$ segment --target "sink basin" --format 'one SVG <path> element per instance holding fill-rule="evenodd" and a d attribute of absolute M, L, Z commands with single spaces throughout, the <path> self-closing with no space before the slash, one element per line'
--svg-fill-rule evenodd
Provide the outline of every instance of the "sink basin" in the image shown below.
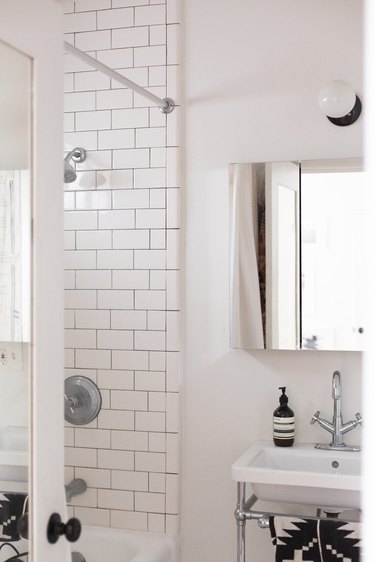
<path fill-rule="evenodd" d="M 239 482 L 247 482 L 251 484 L 254 494 L 261 500 L 302 504 L 320 507 L 345 509 L 360 508 L 361 474 L 361 452 L 316 450 L 313 444 L 300 444 L 285 448 L 276 447 L 270 442 L 260 441 L 253 444 L 232 466 L 232 479 Z"/>

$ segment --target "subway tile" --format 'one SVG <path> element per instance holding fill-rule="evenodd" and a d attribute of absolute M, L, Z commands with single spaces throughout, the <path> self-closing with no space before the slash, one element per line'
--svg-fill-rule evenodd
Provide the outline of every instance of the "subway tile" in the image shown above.
<path fill-rule="evenodd" d="M 75 236 L 75 232 L 71 231 L 65 231 L 64 234 L 64 250 L 74 250 L 76 249 Z"/>
<path fill-rule="evenodd" d="M 167 82 L 167 70 L 165 66 L 158 66 L 154 67 L 150 67 L 149 72 L 149 86 L 166 86 Z M 157 112 L 161 113 L 160 112 L 159 108 L 157 108 Z M 168 95 L 169 97 L 169 93 L 168 91 Z"/>
<path fill-rule="evenodd" d="M 171 433 L 175 432 L 178 433 L 180 429 L 180 397 L 178 393 L 172 393 L 168 392 L 166 399 L 166 431 Z"/>
<path fill-rule="evenodd" d="M 181 224 L 181 213 L 180 188 L 170 188 L 166 190 L 167 194 L 167 228 L 171 229 L 180 228 Z"/>
<path fill-rule="evenodd" d="M 126 7 L 130 6 L 131 7 L 140 5 L 144 5 L 148 1 L 146 0 L 112 0 L 112 7 L 115 8 L 122 7 Z"/>
<path fill-rule="evenodd" d="M 73 113 L 64 113 L 64 132 L 69 132 L 74 131 L 75 127 L 75 114 Z"/>
<path fill-rule="evenodd" d="M 74 11 L 74 0 L 63 0 L 62 5 L 64 14 L 73 13 Z"/>
<path fill-rule="evenodd" d="M 65 133 L 64 138 L 64 144 L 65 150 L 70 150 L 77 146 L 84 146 L 88 150 L 97 150 L 97 136 L 96 132 L 90 131 L 81 131 L 79 132 L 75 132 Z"/>
<path fill-rule="evenodd" d="M 86 71 L 92 71 L 92 66 L 87 63 L 79 59 L 75 55 L 68 53 L 64 53 L 64 72 L 68 72 L 72 73 Z M 95 51 L 90 51 L 92 52 L 87 52 L 88 55 L 95 58 Z"/>
<path fill-rule="evenodd" d="M 75 210 L 75 193 L 69 193 L 65 192 L 64 195 L 64 211 L 71 211 Z"/>
<path fill-rule="evenodd" d="M 75 363 L 75 357 L 74 350 L 72 349 L 65 349 L 64 352 L 64 365 L 67 367 L 74 367 Z"/>
<path fill-rule="evenodd" d="M 96 130 L 107 129 L 111 128 L 111 112 L 108 110 L 102 110 L 100 111 L 91 111 L 77 112 L 75 116 L 76 122 L 76 131 L 85 130 Z"/>
<path fill-rule="evenodd" d="M 154 102 L 146 99 L 145 96 L 135 92 L 134 95 L 134 107 L 159 107 L 159 102 Z M 162 99 L 166 97 L 166 87 L 158 86 L 151 87 L 147 87 L 147 90 L 151 93 Z M 149 49 L 158 49 L 161 47 L 149 47 Z M 141 71 L 142 67 L 137 70 Z"/>
<path fill-rule="evenodd" d="M 98 427 L 106 429 L 115 429 L 134 430 L 134 412 L 128 411 L 101 410 L 98 417 Z"/>
<path fill-rule="evenodd" d="M 110 391 L 106 389 L 101 389 L 100 391 L 102 399 L 102 402 L 101 407 L 106 410 L 110 409 Z"/>
<path fill-rule="evenodd" d="M 133 451 L 148 451 L 148 433 L 140 431 L 121 431 L 111 430 L 112 449 L 128 450 Z"/>
<path fill-rule="evenodd" d="M 134 308 L 134 292 L 130 290 L 115 290 L 98 290 L 98 309 L 116 310 L 128 310 Z"/>
<path fill-rule="evenodd" d="M 111 8 L 111 0 L 75 0 L 75 11 L 78 12 L 107 9 Z"/>
<path fill-rule="evenodd" d="M 77 210 L 88 210 L 93 209 L 102 210 L 111 208 L 111 191 L 90 191 L 88 192 L 80 192 L 76 194 L 76 206 Z"/>
<path fill-rule="evenodd" d="M 149 191 L 146 189 L 139 190 L 129 189 L 125 189 L 113 192 L 113 206 L 117 209 L 128 209 L 149 208 Z"/>
<path fill-rule="evenodd" d="M 98 52 L 98 60 L 113 69 L 121 69 L 131 67 L 133 67 L 133 48 L 124 48 L 122 49 L 117 49 L 102 51 Z M 114 30 L 113 34 L 123 30 Z"/>
<path fill-rule="evenodd" d="M 102 90 L 110 88 L 110 78 L 104 74 L 98 71 L 88 71 L 90 72 L 75 73 L 75 91 L 77 92 L 81 91 Z"/>
<path fill-rule="evenodd" d="M 165 332 L 161 331 L 156 331 L 149 330 L 145 331 L 135 331 L 135 338 L 134 349 L 139 350 L 165 350 Z"/>
<path fill-rule="evenodd" d="M 70 348 L 92 349 L 96 349 L 96 332 L 97 331 L 93 330 L 66 329 L 65 330 L 65 347 Z"/>
<path fill-rule="evenodd" d="M 165 453 L 140 452 L 135 452 L 135 470 L 138 470 L 150 472 L 165 472 Z"/>
<path fill-rule="evenodd" d="M 134 255 L 134 269 L 166 269 L 166 254 L 165 250 L 135 250 Z"/>
<path fill-rule="evenodd" d="M 167 157 L 166 147 L 158 147 L 156 148 L 151 148 L 150 151 L 151 156 L 150 159 L 150 166 L 151 168 L 155 168 L 166 167 Z"/>
<path fill-rule="evenodd" d="M 165 391 L 165 373 L 156 371 L 135 371 L 135 390 L 154 391 Z"/>
<path fill-rule="evenodd" d="M 122 229 L 131 229 L 135 228 L 135 214 L 134 210 L 115 210 L 111 211 L 99 211 L 99 229 L 111 229 L 115 230 Z"/>
<path fill-rule="evenodd" d="M 166 207 L 166 190 L 163 188 L 160 189 L 158 188 L 150 190 L 150 208 L 160 208 L 165 209 Z"/>
<path fill-rule="evenodd" d="M 168 147 L 177 147 L 180 143 L 180 125 L 181 117 L 180 112 L 182 108 L 176 107 L 172 115 L 168 118 L 167 125 L 167 143 L 166 143 Z"/>
<path fill-rule="evenodd" d="M 164 24 L 162 25 L 154 25 L 150 27 L 150 45 L 165 45 L 166 43 L 166 25 Z"/>
<path fill-rule="evenodd" d="M 141 511 L 151 512 L 158 513 L 165 513 L 165 495 L 161 494 L 141 492 L 135 492 L 135 509 Z"/>
<path fill-rule="evenodd" d="M 149 164 L 149 150 L 142 148 L 135 149 L 115 150 L 113 154 L 114 168 L 148 168 Z"/>
<path fill-rule="evenodd" d="M 143 290 L 137 290 L 135 293 L 135 309 L 154 310 L 165 310 L 166 296 L 166 291 L 159 291 L 155 290 L 151 291 Z"/>
<path fill-rule="evenodd" d="M 112 245 L 112 232 L 107 230 L 105 231 L 78 231 L 76 234 L 76 244 L 78 250 L 95 249 L 110 249 Z M 98 267 L 101 268 L 100 264 L 98 259 Z"/>
<path fill-rule="evenodd" d="M 74 90 L 74 77 L 72 73 L 70 74 L 64 74 L 64 93 L 73 92 Z M 64 132 L 68 132 L 68 130 L 74 130 L 74 114 L 70 114 L 73 115 L 73 126 L 72 128 L 67 130 L 64 125 Z M 64 121 L 65 123 L 65 118 Z"/>
<path fill-rule="evenodd" d="M 64 327 L 69 329 L 70 328 L 74 328 L 74 311 L 70 310 L 65 310 L 64 313 Z"/>
<path fill-rule="evenodd" d="M 130 270 L 128 271 L 113 271 L 113 289 L 149 289 L 149 271 L 140 271 Z"/>
<path fill-rule="evenodd" d="M 167 229 L 167 269 L 180 269 L 180 254 L 181 256 L 180 247 L 180 230 L 173 230 Z"/>
<path fill-rule="evenodd" d="M 148 355 L 147 351 L 128 351 L 112 350 L 112 369 L 147 370 L 148 368 Z"/>
<path fill-rule="evenodd" d="M 166 474 L 166 512 L 170 514 L 178 514 L 179 512 L 180 505 L 179 488 L 180 480 L 178 475 Z"/>
<path fill-rule="evenodd" d="M 133 267 L 133 252 L 129 250 L 121 250 L 115 249 L 113 250 L 104 250 L 98 251 L 97 260 L 98 268 L 105 269 L 129 269 Z"/>
<path fill-rule="evenodd" d="M 112 390 L 111 393 L 111 405 L 112 409 L 119 410 L 142 410 L 147 411 L 148 405 L 148 396 L 147 392 L 132 391 Z M 129 429 L 128 427 L 123 429 Z"/>
<path fill-rule="evenodd" d="M 166 142 L 166 127 L 153 127 L 151 128 L 141 128 L 136 130 L 136 145 L 138 148 L 149 147 L 161 147 L 165 146 Z"/>
<path fill-rule="evenodd" d="M 166 315 L 165 311 L 148 311 L 147 314 L 147 329 L 150 330 L 161 330 L 165 331 L 166 327 Z"/>
<path fill-rule="evenodd" d="M 180 187 L 181 183 L 181 153 L 180 148 L 174 147 L 170 147 L 166 149 L 167 167 L 167 187 Z"/>
<path fill-rule="evenodd" d="M 79 33 L 76 33 L 75 38 L 75 46 L 83 51 L 98 50 L 108 49 L 111 48 L 111 33 L 109 29 L 104 31 L 95 31 Z"/>
<path fill-rule="evenodd" d="M 134 148 L 134 131 L 131 129 L 120 129 L 122 130 L 100 131 L 98 133 L 98 149 L 111 149 Z"/>
<path fill-rule="evenodd" d="M 156 5 L 154 6 L 144 6 L 135 8 L 135 25 L 149 25 L 162 24 L 166 22 L 166 10 L 164 5 Z"/>
<path fill-rule="evenodd" d="M 143 248 L 147 249 L 150 245 L 149 240 L 149 230 L 117 230 L 113 232 L 113 247 L 116 249 L 138 249 Z"/>
<path fill-rule="evenodd" d="M 149 392 L 149 403 L 148 410 L 151 412 L 165 412 L 166 410 L 166 397 L 165 393 L 161 392 Z"/>
<path fill-rule="evenodd" d="M 148 513 L 147 516 L 148 526 L 147 528 L 148 532 L 153 533 L 159 533 L 164 534 L 165 532 L 165 516 L 164 514 L 160 514 Z"/>
<path fill-rule="evenodd" d="M 180 518 L 178 515 L 174 515 L 166 514 L 166 528 L 165 533 L 173 535 L 178 536 L 180 532 Z"/>
<path fill-rule="evenodd" d="M 130 471 L 134 470 L 134 452 L 130 451 L 106 450 L 98 450 L 98 468 L 107 468 L 112 469 L 112 471 L 118 470 L 125 471 Z M 115 488 L 112 481 L 112 487 Z"/>
<path fill-rule="evenodd" d="M 180 0 L 166 0 L 167 4 L 167 22 L 168 24 L 175 23 L 181 23 L 181 4 Z"/>
<path fill-rule="evenodd" d="M 97 15 L 97 29 L 107 29 L 111 30 L 116 28 L 129 27 L 134 25 L 134 10 L 131 8 L 126 8 L 116 9 L 112 8 L 111 10 L 99 11 Z"/>
<path fill-rule="evenodd" d="M 64 441 L 65 447 L 73 447 L 74 445 L 74 428 L 72 427 L 65 427 L 64 430 Z"/>
<path fill-rule="evenodd" d="M 121 108 L 132 107 L 133 101 L 133 94 L 131 90 L 122 88 L 118 90 L 98 91 L 96 94 L 96 102 L 98 110 L 103 109 L 112 109 Z M 81 106 L 79 109 L 69 109 L 74 103 L 78 105 L 78 101 L 72 100 L 69 99 L 66 103 L 66 111 L 77 111 L 85 108 Z M 77 95 L 79 94 L 66 94 L 66 96 Z M 94 97 L 93 110 L 95 107 L 95 99 Z M 89 107 L 86 109 L 90 109 Z"/>
<path fill-rule="evenodd" d="M 148 476 L 147 472 L 126 471 L 112 470 L 112 488 L 116 490 L 143 491 L 148 491 Z"/>
<path fill-rule="evenodd" d="M 115 330 L 99 330 L 97 334 L 97 349 L 120 349 L 131 350 L 134 348 L 133 339 L 133 331 Z"/>
<path fill-rule="evenodd" d="M 97 508 L 97 490 L 92 488 L 88 488 L 84 493 L 76 496 L 70 501 L 70 505 L 74 506 L 85 507 L 92 507 Z"/>
<path fill-rule="evenodd" d="M 135 429 L 138 431 L 158 431 L 165 432 L 165 414 L 160 412 L 136 412 L 135 417 Z"/>
<path fill-rule="evenodd" d="M 79 368 L 98 368 L 105 369 L 110 367 L 111 360 L 110 356 L 111 352 L 106 350 L 93 350 L 77 349 L 75 353 L 76 361 L 76 366 Z"/>
<path fill-rule="evenodd" d="M 76 13 L 68 14 L 64 16 L 64 33 L 75 32 L 92 31 L 96 30 L 96 14 L 93 10 L 92 12 L 82 13 Z"/>
<path fill-rule="evenodd" d="M 154 270 L 156 271 L 150 271 L 150 289 L 166 289 L 166 271 L 158 270 Z"/>
<path fill-rule="evenodd" d="M 180 388 L 180 353 L 176 352 L 167 352 L 166 357 L 166 376 L 167 390 L 170 392 L 179 392 Z"/>
<path fill-rule="evenodd" d="M 101 429 L 75 428 L 75 444 L 77 447 L 100 448 L 109 448 L 110 444 L 110 431 Z M 101 470 L 103 471 L 90 471 L 91 476 L 98 476 L 101 480 L 101 482 L 87 482 L 88 486 L 93 487 L 96 485 L 103 486 L 107 483 L 109 483 L 109 475 L 108 471 Z"/>
<path fill-rule="evenodd" d="M 76 478 L 81 478 L 86 481 L 88 487 L 93 488 L 93 487 L 104 488 L 110 488 L 110 471 L 103 469 L 87 468 L 77 467 L 75 471 Z"/>
<path fill-rule="evenodd" d="M 168 96 L 172 98 L 177 106 L 178 104 L 179 106 L 182 95 L 181 67 L 178 65 L 170 65 L 166 67 L 167 75 L 167 82 Z"/>
<path fill-rule="evenodd" d="M 169 473 L 180 473 L 180 458 L 179 439 L 179 435 L 176 433 L 166 433 L 166 471 Z"/>
<path fill-rule="evenodd" d="M 150 127 L 166 127 L 167 125 L 166 115 L 161 112 L 159 107 L 151 107 L 149 108 L 150 116 Z"/>
<path fill-rule="evenodd" d="M 133 531 L 147 531 L 147 513 L 143 513 L 131 511 L 112 510 L 111 513 L 111 523 L 112 527 L 119 529 L 123 529 Z M 138 0 L 142 2 L 145 0 Z"/>
<path fill-rule="evenodd" d="M 112 158 L 111 151 L 103 150 L 97 151 L 88 151 L 87 156 L 85 161 L 76 165 L 77 170 L 94 170 L 108 169 L 111 165 Z"/>
<path fill-rule="evenodd" d="M 159 371 L 164 371 L 166 367 L 166 354 L 165 352 L 155 351 L 150 351 L 149 356 L 149 370 L 154 371 L 152 370 Z"/>
<path fill-rule="evenodd" d="M 71 290 L 75 289 L 75 271 L 73 270 L 64 270 L 64 289 Z"/>
<path fill-rule="evenodd" d="M 110 170 L 104 171 L 97 172 L 97 183 L 98 189 L 122 189 L 133 188 L 133 170 Z"/>
<path fill-rule="evenodd" d="M 129 310 L 125 311 L 113 310 L 111 312 L 111 330 L 123 329 L 128 330 L 145 329 L 147 324 L 147 319 L 145 311 L 139 311 Z"/>
<path fill-rule="evenodd" d="M 150 432 L 149 435 L 149 452 L 166 452 L 166 434 L 162 432 Z"/>
<path fill-rule="evenodd" d="M 102 490 L 98 489 L 98 508 L 108 508 L 126 510 L 133 510 L 134 506 L 133 492 L 114 490 Z"/>
<path fill-rule="evenodd" d="M 129 390 L 133 389 L 133 382 L 134 376 L 133 371 L 122 371 L 102 370 L 98 370 L 98 384 L 100 388 L 109 389 L 124 389 Z"/>
<path fill-rule="evenodd" d="M 77 289 L 107 289 L 111 288 L 111 272 L 106 270 L 85 270 L 81 271 L 76 271 L 76 285 Z"/>
<path fill-rule="evenodd" d="M 167 272 L 167 307 L 166 305 L 167 310 L 180 310 L 180 272 L 176 270 L 171 270 Z"/>
<path fill-rule="evenodd" d="M 65 447 L 65 465 L 70 466 L 89 467 L 96 468 L 97 464 L 97 449 L 93 449 L 76 447 Z"/>
<path fill-rule="evenodd" d="M 64 226 L 65 230 L 88 230 L 90 229 L 95 230 L 97 227 L 97 211 L 73 211 L 64 213 Z"/>
<path fill-rule="evenodd" d="M 110 312 L 106 310 L 76 310 L 75 315 L 77 328 L 105 329 L 110 327 Z"/>
<path fill-rule="evenodd" d="M 166 247 L 166 234 L 165 230 L 159 230 L 161 229 L 157 230 L 151 230 L 150 232 L 151 236 L 150 241 L 150 249 L 165 249 Z"/>
<path fill-rule="evenodd" d="M 125 77 L 125 78 L 134 82 L 138 85 L 144 87 L 148 87 L 148 68 L 144 67 L 138 68 L 128 67 L 130 68 L 118 68 L 117 71 L 119 75 Z M 111 80 L 112 89 L 122 89 L 127 87 L 120 78 L 119 80 L 113 79 Z M 133 106 L 134 104 L 134 100 L 137 95 L 133 90 Z M 145 106 L 145 104 L 142 105 Z"/>
<path fill-rule="evenodd" d="M 149 490 L 150 492 L 154 492 L 165 493 L 166 489 L 166 475 L 161 473 L 150 473 L 149 476 Z"/>
<path fill-rule="evenodd" d="M 104 527 L 110 527 L 110 511 L 105 509 L 98 509 L 86 507 L 75 507 L 74 512 L 75 516 L 80 520 L 83 525 L 90 525 Z"/>
<path fill-rule="evenodd" d="M 64 251 L 64 267 L 66 270 L 73 269 L 94 269 L 96 266 L 96 252 L 92 251 Z"/>
<path fill-rule="evenodd" d="M 166 351 L 180 351 L 180 312 L 176 311 L 167 311 L 167 340 Z"/>
<path fill-rule="evenodd" d="M 165 210 L 161 209 L 143 209 L 136 211 L 136 228 L 162 229 L 166 227 L 165 220 Z"/>
<path fill-rule="evenodd" d="M 114 29 L 112 33 L 112 47 L 115 48 L 128 47 L 147 46 L 149 38 L 148 27 L 134 27 L 124 26 L 123 25 L 124 29 Z M 115 27 L 121 27 L 120 25 Z"/>
<path fill-rule="evenodd" d="M 134 67 L 151 66 L 155 66 L 162 65 L 166 64 L 166 46 L 150 46 L 146 47 L 134 47 Z"/>
<path fill-rule="evenodd" d="M 112 115 L 112 123 L 113 129 L 132 129 L 138 127 L 147 127 L 149 124 L 149 114 L 147 108 L 140 108 L 136 109 L 121 109 L 113 110 Z"/>

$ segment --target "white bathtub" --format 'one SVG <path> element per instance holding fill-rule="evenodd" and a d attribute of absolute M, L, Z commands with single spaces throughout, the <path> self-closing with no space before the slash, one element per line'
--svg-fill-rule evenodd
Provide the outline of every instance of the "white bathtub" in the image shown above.
<path fill-rule="evenodd" d="M 82 529 L 81 537 L 76 543 L 72 544 L 72 552 L 80 552 L 88 562 L 177 562 L 177 538 L 167 535 L 125 531 L 121 530 L 87 526 Z"/>

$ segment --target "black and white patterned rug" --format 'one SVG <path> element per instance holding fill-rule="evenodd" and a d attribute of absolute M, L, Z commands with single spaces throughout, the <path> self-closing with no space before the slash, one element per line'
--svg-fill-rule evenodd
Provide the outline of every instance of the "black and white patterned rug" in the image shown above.
<path fill-rule="evenodd" d="M 270 529 L 272 541 L 276 548 L 276 555 L 275 562 L 360 562 L 360 523 L 349 523 L 336 519 L 326 519 L 316 520 L 292 518 L 284 516 L 270 516 Z"/>
<path fill-rule="evenodd" d="M 20 493 L 0 493 L 0 542 L 7 541 L 17 541 L 21 538 L 18 531 L 17 524 L 20 517 L 27 512 L 27 503 L 28 499 L 26 494 Z"/>

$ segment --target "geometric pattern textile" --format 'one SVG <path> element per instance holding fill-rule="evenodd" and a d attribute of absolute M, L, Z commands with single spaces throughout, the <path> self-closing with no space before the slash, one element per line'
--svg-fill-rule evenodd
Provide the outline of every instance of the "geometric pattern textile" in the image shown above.
<path fill-rule="evenodd" d="M 0 493 L 0 542 L 9 542 L 18 541 L 22 538 L 19 534 L 17 527 L 18 521 L 23 514 L 27 513 L 27 508 L 28 498 L 27 494 L 17 493 Z"/>
<path fill-rule="evenodd" d="M 284 516 L 270 516 L 270 530 L 273 544 L 276 548 L 275 562 L 360 562 L 360 538 L 361 523 L 349 523 L 336 519 L 326 519 L 316 520 L 295 518 Z"/>

